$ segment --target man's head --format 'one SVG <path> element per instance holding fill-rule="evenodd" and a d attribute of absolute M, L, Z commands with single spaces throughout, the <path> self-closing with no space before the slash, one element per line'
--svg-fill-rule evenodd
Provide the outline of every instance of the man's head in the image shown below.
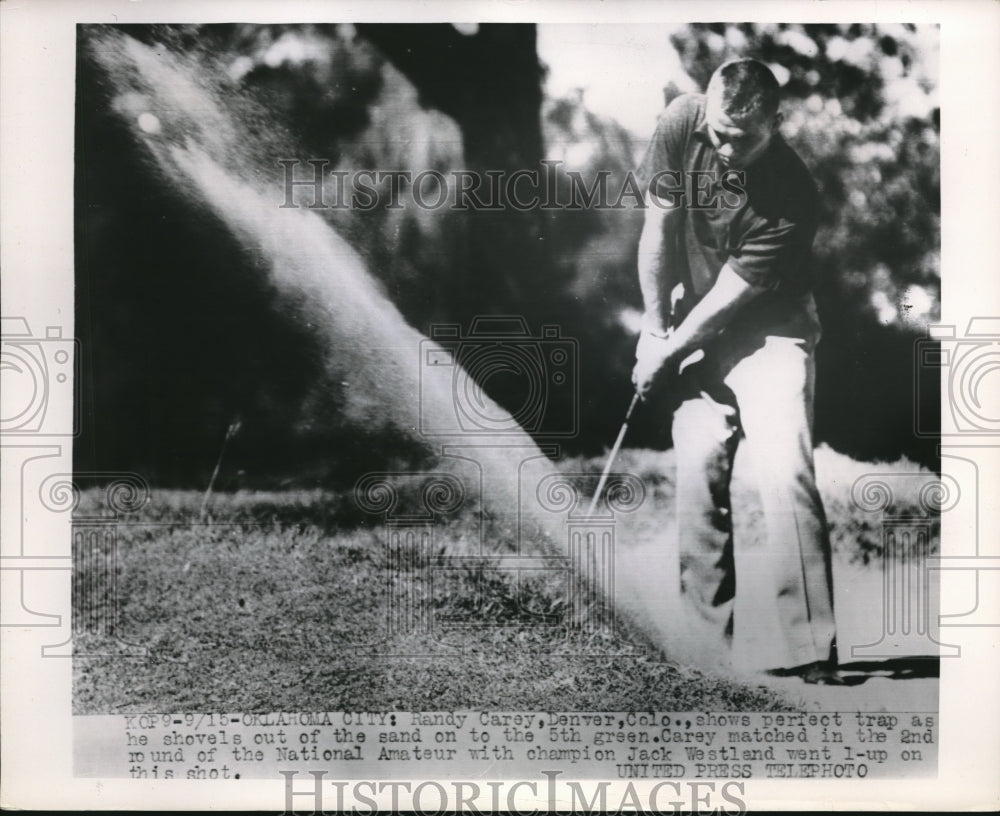
<path fill-rule="evenodd" d="M 706 117 L 710 135 L 722 162 L 728 167 L 739 169 L 749 166 L 765 152 L 781 121 L 781 115 L 778 110 L 780 93 L 778 82 L 769 68 L 761 62 L 749 58 L 725 63 L 713 73 L 706 92 Z"/>

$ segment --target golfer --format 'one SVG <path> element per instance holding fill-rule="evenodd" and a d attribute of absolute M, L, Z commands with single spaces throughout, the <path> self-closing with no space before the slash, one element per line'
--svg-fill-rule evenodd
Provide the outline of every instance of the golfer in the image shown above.
<path fill-rule="evenodd" d="M 809 683 L 838 684 L 829 538 L 814 473 L 812 430 L 815 346 L 820 337 L 809 264 L 817 217 L 817 192 L 807 168 L 780 135 L 779 85 L 767 66 L 753 59 L 727 62 L 714 73 L 704 95 L 685 94 L 672 101 L 662 115 L 637 175 L 646 195 L 645 220 L 638 251 L 638 270 L 645 311 L 632 379 L 640 397 L 671 414 L 677 465 L 677 530 L 682 592 L 698 615 L 713 622 L 731 639 L 734 665 L 748 670 L 797 675 Z M 732 536 L 746 528 L 732 514 L 729 491 L 732 469 L 745 467 L 760 494 L 764 526 L 761 536 Z"/>

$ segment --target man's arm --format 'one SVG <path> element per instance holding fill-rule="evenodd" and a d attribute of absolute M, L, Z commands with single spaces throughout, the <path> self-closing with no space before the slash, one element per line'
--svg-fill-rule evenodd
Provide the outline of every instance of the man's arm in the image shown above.
<path fill-rule="evenodd" d="M 680 225 L 683 219 L 683 211 L 678 207 L 671 208 L 667 202 L 647 192 L 643 229 L 639 241 L 637 262 L 639 283 L 645 310 L 644 324 L 654 333 L 665 334 L 669 326 L 672 288 L 679 282 L 674 267 L 675 259 L 671 257 Z"/>
<path fill-rule="evenodd" d="M 679 361 L 717 335 L 719 331 L 727 325 L 731 318 L 740 308 L 759 294 L 766 291 L 765 287 L 754 286 L 739 276 L 729 265 L 725 264 L 713 286 L 665 341 L 667 360 Z"/>
<path fill-rule="evenodd" d="M 717 335 L 719 331 L 727 325 L 733 315 L 745 304 L 764 291 L 766 287 L 754 286 L 739 276 L 727 263 L 723 267 L 714 285 L 669 336 L 660 338 L 645 332 L 640 344 L 636 365 L 633 371 L 633 382 L 640 397 L 646 398 L 659 372 L 681 361 L 689 354 Z"/>

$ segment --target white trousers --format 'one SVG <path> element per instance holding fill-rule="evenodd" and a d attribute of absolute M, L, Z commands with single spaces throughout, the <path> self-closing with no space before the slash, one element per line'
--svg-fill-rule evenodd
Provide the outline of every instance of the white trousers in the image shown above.
<path fill-rule="evenodd" d="M 700 361 L 682 368 L 675 384 L 679 404 L 673 415 L 673 435 L 677 464 L 677 545 L 683 596 L 695 613 L 731 633 L 734 666 L 747 670 L 786 669 L 832 658 L 835 636 L 829 539 L 825 516 L 815 480 L 812 433 L 814 381 L 814 346 L 820 334 L 811 297 L 802 313 L 772 329 L 727 331 Z M 730 484 L 734 468 L 753 483 L 759 495 L 763 521 L 732 516 Z M 752 509 L 736 507 L 737 514 Z"/>

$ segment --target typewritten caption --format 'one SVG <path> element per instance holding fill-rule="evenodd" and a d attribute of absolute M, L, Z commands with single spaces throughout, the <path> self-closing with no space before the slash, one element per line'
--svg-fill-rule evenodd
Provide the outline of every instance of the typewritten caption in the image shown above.
<path fill-rule="evenodd" d="M 934 714 L 847 712 L 719 713 L 598 712 L 590 713 L 465 711 L 461 712 L 367 712 L 201 713 L 88 716 L 75 717 L 76 775 L 140 779 L 222 779 L 273 778 L 281 771 L 324 771 L 341 778 L 444 778 L 472 774 L 501 779 L 536 772 L 541 768 L 559 768 L 578 777 L 616 779 L 876 779 L 935 775 L 937 770 L 937 718 Z"/>

